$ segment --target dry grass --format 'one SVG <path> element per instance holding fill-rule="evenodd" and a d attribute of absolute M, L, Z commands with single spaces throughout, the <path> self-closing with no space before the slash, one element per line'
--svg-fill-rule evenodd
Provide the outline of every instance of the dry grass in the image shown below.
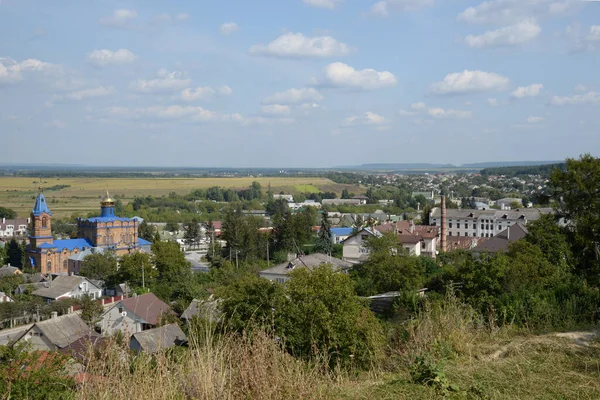
<path fill-rule="evenodd" d="M 249 187 L 253 181 L 258 181 L 266 191 L 269 184 L 275 193 L 283 192 L 290 193 L 328 191 L 336 192 L 338 196 L 345 187 L 352 192 L 363 192 L 360 188 L 350 185 L 342 185 L 325 178 L 311 177 L 283 177 L 201 178 L 82 178 L 44 178 L 44 187 L 50 187 L 58 185 L 69 185 L 70 187 L 56 191 L 46 191 L 46 196 L 55 215 L 64 216 L 74 213 L 85 213 L 98 210 L 98 202 L 107 187 L 112 194 L 123 196 L 125 202 L 132 199 L 136 196 L 162 196 L 174 192 L 181 194 L 187 194 L 193 190 L 217 186 L 225 188 L 243 189 Z M 11 177 L 1 176 L 0 181 L 0 206 L 11 208 L 18 212 L 20 216 L 27 216 L 30 211 L 39 185 L 38 179 L 29 177 Z"/>

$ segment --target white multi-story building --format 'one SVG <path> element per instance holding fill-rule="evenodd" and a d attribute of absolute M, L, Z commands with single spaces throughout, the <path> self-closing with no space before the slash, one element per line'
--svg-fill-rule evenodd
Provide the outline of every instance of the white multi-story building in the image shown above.
<path fill-rule="evenodd" d="M 554 209 L 548 208 L 531 208 L 527 209 L 499 210 L 447 209 L 447 236 L 454 236 L 485 237 L 492 237 L 512 226 L 517 223 L 526 224 L 531 221 L 537 220 L 543 215 L 552 213 Z M 441 226 L 441 209 L 437 207 L 430 212 L 430 224 L 436 226 Z"/>
<path fill-rule="evenodd" d="M 28 225 L 30 222 L 30 218 L 24 219 L 8 219 L 2 218 L 0 221 L 0 237 L 26 236 Z"/>

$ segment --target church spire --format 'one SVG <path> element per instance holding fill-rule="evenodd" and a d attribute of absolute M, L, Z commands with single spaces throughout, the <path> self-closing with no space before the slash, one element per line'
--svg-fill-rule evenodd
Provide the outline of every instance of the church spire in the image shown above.
<path fill-rule="evenodd" d="M 40 178 L 39 185 L 38 187 L 39 193 L 36 199 L 32 213 L 34 216 L 38 216 L 42 214 L 43 213 L 45 213 L 51 216 L 53 214 L 52 213 L 49 209 L 45 198 L 43 194 L 43 191 L 42 178 Z"/>

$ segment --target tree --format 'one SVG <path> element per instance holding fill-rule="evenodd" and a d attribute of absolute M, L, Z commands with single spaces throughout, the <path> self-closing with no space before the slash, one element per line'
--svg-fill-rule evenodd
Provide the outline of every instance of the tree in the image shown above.
<path fill-rule="evenodd" d="M 560 267 L 566 271 L 573 265 L 573 255 L 568 236 L 568 231 L 564 228 L 558 225 L 553 215 L 542 215 L 538 220 L 529 222 L 527 226 L 528 233 L 525 238 L 525 240 L 539 247 L 545 256 L 551 263 Z"/>
<path fill-rule="evenodd" d="M 138 230 L 138 236 L 141 238 L 152 242 L 153 241 L 155 240 L 155 235 L 157 232 L 156 228 L 152 225 L 148 224 L 145 220 L 139 225 Z"/>
<path fill-rule="evenodd" d="M 178 276 L 190 271 L 190 263 L 185 258 L 185 256 L 176 242 L 168 241 L 154 242 L 151 247 L 153 256 L 152 259 L 161 280 L 168 281 Z"/>
<path fill-rule="evenodd" d="M 168 221 L 165 226 L 165 230 L 171 232 L 178 232 L 179 230 L 179 224 L 175 222 L 171 221 Z"/>
<path fill-rule="evenodd" d="M 353 232 L 357 232 L 361 230 L 365 225 L 365 223 L 363 218 L 361 215 L 357 215 L 354 219 L 352 226 L 353 230 Z"/>
<path fill-rule="evenodd" d="M 7 253 L 6 262 L 7 262 L 16 267 L 21 268 L 23 267 L 23 262 L 25 255 L 25 248 L 22 243 L 20 245 L 13 237 L 6 245 L 6 255 Z"/>
<path fill-rule="evenodd" d="M 341 199 L 350 199 L 351 197 L 351 196 L 348 190 L 347 189 L 343 189 L 341 195 Z"/>
<path fill-rule="evenodd" d="M 80 272 L 79 274 L 90 279 L 98 280 L 102 280 L 106 282 L 113 280 L 117 271 L 117 261 L 113 253 L 109 251 L 106 251 L 101 253 L 94 253 L 86 256 L 83 260 Z"/>
<path fill-rule="evenodd" d="M 119 283 L 127 282 L 130 286 L 135 287 L 150 286 L 155 282 L 158 272 L 153 266 L 151 262 L 150 257 L 147 253 L 139 252 L 123 255 L 119 260 L 119 269 L 117 275 L 117 279 Z"/>
<path fill-rule="evenodd" d="M 430 220 L 431 206 L 428 202 L 423 208 L 423 209 L 421 213 L 421 225 L 430 225 Z"/>
<path fill-rule="evenodd" d="M 81 317 L 92 330 L 95 325 L 99 320 L 104 310 L 102 305 L 97 300 L 92 298 L 91 296 L 85 295 L 81 301 Z"/>
<path fill-rule="evenodd" d="M 346 365 L 352 362 L 362 368 L 377 360 L 381 354 L 383 343 L 382 329 L 377 320 L 368 307 L 366 302 L 355 294 L 353 284 L 348 275 L 334 272 L 330 265 L 323 265 L 311 271 L 303 268 L 291 272 L 291 279 L 285 284 L 285 294 L 281 317 L 277 329 L 283 336 L 288 349 L 296 355 L 305 358 L 324 356 L 329 358 L 331 365 Z"/>
<path fill-rule="evenodd" d="M 14 210 L 0 206 L 0 219 L 3 218 L 10 219 L 14 219 L 17 217 L 17 213 Z"/>
<path fill-rule="evenodd" d="M 199 242 L 201 233 L 200 229 L 200 225 L 196 218 L 193 218 L 190 222 L 183 227 L 184 231 L 184 240 L 187 245 L 191 247 L 195 245 Z"/>
<path fill-rule="evenodd" d="M 556 209 L 558 218 L 563 218 L 567 221 L 571 235 L 571 241 L 575 249 L 574 253 L 579 257 L 578 266 L 581 274 L 595 282 L 600 282 L 600 160 L 587 154 L 582 156 L 579 160 L 571 159 L 566 159 L 566 169 L 555 169 L 550 178 L 550 185 L 554 193 L 554 197 L 558 202 Z"/>
<path fill-rule="evenodd" d="M 333 247 L 333 236 L 331 230 L 331 224 L 328 218 L 328 214 L 324 211 L 322 215 L 322 220 L 321 225 L 315 245 L 314 249 L 318 252 L 326 254 L 331 254 Z"/>

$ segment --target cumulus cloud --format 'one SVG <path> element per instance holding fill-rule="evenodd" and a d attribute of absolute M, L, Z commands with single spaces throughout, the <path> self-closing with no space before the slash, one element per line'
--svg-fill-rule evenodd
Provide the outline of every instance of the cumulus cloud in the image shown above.
<path fill-rule="evenodd" d="M 41 61 L 36 59 L 27 59 L 21 62 L 18 62 L 10 58 L 4 58 L 0 57 L 0 84 L 13 84 L 22 81 L 26 73 L 48 73 L 59 72 L 61 68 L 59 65 Z"/>
<path fill-rule="evenodd" d="M 581 2 L 573 0 L 487 0 L 476 6 L 469 7 L 459 14 L 457 20 L 473 24 L 486 24 L 509 25 L 529 18 L 547 16 L 555 16 L 567 13 L 574 8 L 579 7 Z"/>
<path fill-rule="evenodd" d="M 333 9 L 337 6 L 343 3 L 344 0 L 303 0 L 303 3 L 314 7 L 323 8 Z"/>
<path fill-rule="evenodd" d="M 357 116 L 352 116 L 347 118 L 343 120 L 343 125 L 347 126 L 360 125 L 380 125 L 385 123 L 386 119 L 382 116 L 372 112 L 367 112 L 363 115 Z"/>
<path fill-rule="evenodd" d="M 231 95 L 233 91 L 229 86 L 223 85 L 217 89 L 217 93 L 223 96 L 229 96 Z"/>
<path fill-rule="evenodd" d="M 160 69 L 157 74 L 157 78 L 148 80 L 139 79 L 131 83 L 131 89 L 138 92 L 145 93 L 167 93 L 183 89 L 190 85 L 191 80 L 182 73 L 176 71 L 170 72 L 165 69 Z"/>
<path fill-rule="evenodd" d="M 210 98 L 216 95 L 223 96 L 227 96 L 231 95 L 232 91 L 230 87 L 224 85 L 215 89 L 211 87 L 207 87 L 187 88 L 182 91 L 181 94 L 182 99 L 187 101 L 191 101 Z"/>
<path fill-rule="evenodd" d="M 600 25 L 594 25 L 589 28 L 589 32 L 587 38 L 588 40 L 593 41 L 600 41 Z"/>
<path fill-rule="evenodd" d="M 228 36 L 238 31 L 239 27 L 236 23 L 232 22 L 228 22 L 222 24 L 219 29 L 220 33 L 226 36 Z"/>
<path fill-rule="evenodd" d="M 589 91 L 588 90 L 588 88 L 584 85 L 580 84 L 575 86 L 574 91 L 577 92 L 581 93 Z"/>
<path fill-rule="evenodd" d="M 488 105 L 491 107 L 495 107 L 499 105 L 499 103 L 497 99 L 495 98 L 488 98 Z"/>
<path fill-rule="evenodd" d="M 411 104 L 410 109 L 410 110 L 405 109 L 401 109 L 398 113 L 402 116 L 413 116 L 417 114 L 418 114 L 418 112 L 426 109 L 426 104 L 423 102 L 418 102 Z"/>
<path fill-rule="evenodd" d="M 262 111 L 264 114 L 273 115 L 288 115 L 290 112 L 290 107 L 287 105 L 274 104 L 270 105 L 263 105 L 262 107 Z"/>
<path fill-rule="evenodd" d="M 442 81 L 434 83 L 430 87 L 430 92 L 437 94 L 457 94 L 495 90 L 503 90 L 509 85 L 510 81 L 507 77 L 494 73 L 479 71 L 464 70 L 463 72 L 448 74 Z"/>
<path fill-rule="evenodd" d="M 565 105 L 595 104 L 600 103 L 600 92 L 588 92 L 588 93 L 562 97 L 560 96 L 554 96 L 551 100 L 551 104 L 560 106 Z"/>
<path fill-rule="evenodd" d="M 321 58 L 343 56 L 351 53 L 354 50 L 346 44 L 337 40 L 330 36 L 321 36 L 309 37 L 305 36 L 301 33 L 285 33 L 266 45 L 261 44 L 250 47 L 249 54 L 255 56 L 263 56 L 283 58 Z"/>
<path fill-rule="evenodd" d="M 462 119 L 472 118 L 472 111 L 465 111 L 448 109 L 436 108 L 428 108 L 428 115 L 434 118 Z"/>
<path fill-rule="evenodd" d="M 122 28 L 127 27 L 129 23 L 137 17 L 137 13 L 135 10 L 123 9 L 118 9 L 113 12 L 113 15 L 106 17 L 101 18 L 99 21 L 100 24 L 105 26 L 118 27 Z"/>
<path fill-rule="evenodd" d="M 180 13 L 172 15 L 167 13 L 162 13 L 152 19 L 151 23 L 156 24 L 175 24 L 189 20 L 189 15 L 186 13 Z"/>
<path fill-rule="evenodd" d="M 377 71 L 373 69 L 369 69 L 357 70 L 350 66 L 340 62 L 336 62 L 325 67 L 324 72 L 324 76 L 321 80 L 313 78 L 312 83 L 318 86 L 329 87 L 350 88 L 354 89 L 369 90 L 395 86 L 398 83 L 396 78 L 390 71 Z"/>
<path fill-rule="evenodd" d="M 283 92 L 279 92 L 272 95 L 264 99 L 262 103 L 265 104 L 297 104 L 307 102 L 312 102 L 321 101 L 323 97 L 316 89 L 312 88 L 302 88 L 298 89 L 292 88 Z"/>
<path fill-rule="evenodd" d="M 95 98 L 108 96 L 116 93 L 115 87 L 109 86 L 101 86 L 99 87 L 91 88 L 75 91 L 70 92 L 64 95 L 57 95 L 53 96 L 52 101 L 59 101 L 66 100 L 79 101 L 90 98 Z"/>
<path fill-rule="evenodd" d="M 201 107 L 195 106 L 169 105 L 171 106 L 154 106 L 135 108 L 113 107 L 107 108 L 106 112 L 114 116 L 125 118 L 140 119 L 144 118 L 164 120 L 179 120 L 183 119 L 191 121 L 202 122 L 240 121 L 244 118 L 238 114 L 225 114 L 205 109 Z"/>
<path fill-rule="evenodd" d="M 534 97 L 538 96 L 544 87 L 544 84 L 533 84 L 531 85 L 522 87 L 518 87 L 515 91 L 512 92 L 511 97 L 519 99 L 527 97 Z"/>
<path fill-rule="evenodd" d="M 434 4 L 434 0 L 384 0 L 376 3 L 371 6 L 369 13 L 370 15 L 377 16 L 386 17 L 392 12 L 396 11 L 401 12 L 410 12 L 419 10 L 426 7 L 430 7 Z"/>
<path fill-rule="evenodd" d="M 527 122 L 530 123 L 538 123 L 544 121 L 544 119 L 543 117 L 531 116 L 527 118 Z"/>
<path fill-rule="evenodd" d="M 131 51 L 127 49 L 119 49 L 115 51 L 112 51 L 108 49 L 102 49 L 100 50 L 95 50 L 88 54 L 88 61 L 93 65 L 99 68 L 105 67 L 109 65 L 121 65 L 133 63 L 138 57 Z"/>
<path fill-rule="evenodd" d="M 467 45 L 474 48 L 480 48 L 498 46 L 507 46 L 523 44 L 536 38 L 541 33 L 541 28 L 534 19 L 528 19 L 513 25 L 494 30 L 488 31 L 481 35 L 469 35 L 464 39 Z"/>

